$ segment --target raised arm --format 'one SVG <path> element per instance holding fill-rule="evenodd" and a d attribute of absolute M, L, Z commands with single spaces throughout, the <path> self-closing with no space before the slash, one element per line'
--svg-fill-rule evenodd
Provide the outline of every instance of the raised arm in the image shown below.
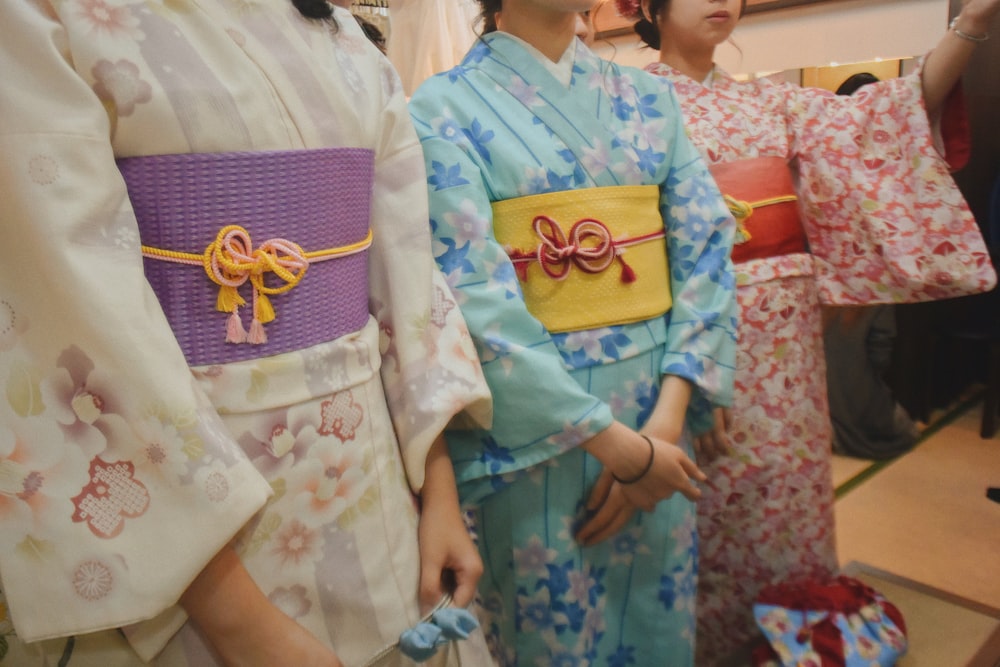
<path fill-rule="evenodd" d="M 976 47 L 983 41 L 989 38 L 989 29 L 992 21 L 1000 7 L 1000 0 L 969 0 L 964 3 L 961 11 L 933 51 L 928 55 L 924 65 L 922 77 L 924 102 L 928 115 L 932 117 L 940 108 L 950 91 L 958 81 Z"/>

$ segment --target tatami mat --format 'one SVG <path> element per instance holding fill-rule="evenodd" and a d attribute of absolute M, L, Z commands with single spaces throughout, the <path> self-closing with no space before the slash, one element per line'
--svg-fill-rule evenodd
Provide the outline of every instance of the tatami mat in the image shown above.
<path fill-rule="evenodd" d="M 986 488 L 1000 485 L 1000 434 L 991 440 L 979 437 L 980 404 L 974 401 L 931 427 L 914 450 L 891 462 L 878 464 L 850 459 L 835 461 L 834 474 L 839 490 L 836 505 L 838 553 L 841 564 L 881 578 L 871 583 L 900 606 L 914 630 L 912 650 L 900 667 L 1000 667 L 1000 504 L 986 499 Z"/>

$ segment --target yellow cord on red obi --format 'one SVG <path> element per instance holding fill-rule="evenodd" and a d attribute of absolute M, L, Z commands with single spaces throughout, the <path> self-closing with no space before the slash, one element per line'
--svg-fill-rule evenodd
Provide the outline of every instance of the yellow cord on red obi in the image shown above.
<path fill-rule="evenodd" d="M 727 194 L 723 194 L 724 199 L 737 224 L 737 231 L 740 237 L 733 241 L 737 244 L 744 243 L 752 239 L 752 236 L 745 225 L 746 220 L 750 218 L 755 209 L 771 205 L 797 201 L 798 197 L 794 195 L 777 196 L 752 202 L 741 200 Z"/>
<path fill-rule="evenodd" d="M 286 293 L 301 282 L 310 264 L 362 252 L 371 246 L 373 235 L 371 228 L 361 241 L 344 246 L 307 252 L 294 242 L 280 238 L 268 239 L 254 248 L 249 231 L 238 225 L 228 225 L 220 230 L 215 238 L 200 255 L 191 253 L 142 246 L 143 255 L 149 258 L 202 267 L 210 279 L 220 287 L 216 303 L 217 311 L 230 313 L 226 329 L 226 342 L 258 344 L 268 342 L 263 325 L 274 320 L 276 315 L 269 296 Z M 244 329 L 238 314 L 239 308 L 247 303 L 237 289 L 247 282 L 252 285 L 253 317 L 249 332 Z M 279 278 L 282 284 L 270 288 L 264 281 L 265 274 L 271 274 Z"/>

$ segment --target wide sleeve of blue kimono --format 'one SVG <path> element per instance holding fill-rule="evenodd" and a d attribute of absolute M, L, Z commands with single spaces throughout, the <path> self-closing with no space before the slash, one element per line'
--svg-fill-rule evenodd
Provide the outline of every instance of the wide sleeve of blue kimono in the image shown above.
<path fill-rule="evenodd" d="M 576 446 L 611 425 L 613 418 L 609 406 L 586 392 L 571 376 L 548 332 L 525 306 L 513 265 L 493 233 L 488 180 L 469 155 L 464 142 L 447 140 L 431 129 L 435 124 L 426 116 L 419 92 L 411 102 L 411 111 L 423 145 L 428 174 L 430 213 L 436 259 L 457 299 L 477 348 L 494 400 L 494 422 L 488 436 L 448 438 L 459 482 L 525 469 Z M 434 107 L 433 92 L 425 88 L 428 110 Z"/>
<path fill-rule="evenodd" d="M 675 123 L 674 158 L 663 191 L 662 211 L 667 232 L 672 298 L 662 374 L 680 376 L 690 381 L 695 387 L 688 411 L 688 425 L 695 434 L 708 430 L 712 424 L 712 409 L 717 406 L 729 406 L 732 402 L 736 344 L 736 313 L 735 280 L 730 256 L 735 232 L 735 224 L 716 184 L 696 149 L 684 133 L 682 123 Z M 676 97 L 671 95 L 677 116 L 681 117 Z"/>

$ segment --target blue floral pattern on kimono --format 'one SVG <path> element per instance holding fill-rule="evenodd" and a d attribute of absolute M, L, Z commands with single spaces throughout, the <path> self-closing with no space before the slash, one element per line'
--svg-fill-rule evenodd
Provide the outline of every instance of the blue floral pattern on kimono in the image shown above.
<path fill-rule="evenodd" d="M 411 111 L 425 151 L 436 259 L 454 292 L 474 338 L 494 400 L 494 422 L 490 430 L 450 430 L 448 439 L 464 503 L 473 507 L 486 569 L 480 588 L 492 649 L 500 664 L 538 667 L 582 665 L 689 665 L 692 659 L 696 551 L 693 504 L 677 494 L 650 513 L 640 513 L 612 539 L 584 549 L 572 537 L 585 516 L 584 501 L 602 466 L 577 446 L 618 420 L 636 428 L 645 422 L 657 399 L 662 375 L 685 377 L 695 387 L 687 424 L 697 432 L 708 427 L 712 406 L 730 404 L 735 350 L 734 281 L 729 257 L 735 225 L 700 156 L 686 138 L 672 85 L 645 73 L 604 62 L 577 41 L 571 84 L 564 87 L 515 37 L 493 32 L 477 42 L 460 65 L 427 81 L 411 99 Z M 552 334 L 527 310 L 512 262 L 493 234 L 491 202 L 527 195 L 604 186 L 659 185 L 666 236 L 673 306 L 668 314 L 639 323 Z"/>

